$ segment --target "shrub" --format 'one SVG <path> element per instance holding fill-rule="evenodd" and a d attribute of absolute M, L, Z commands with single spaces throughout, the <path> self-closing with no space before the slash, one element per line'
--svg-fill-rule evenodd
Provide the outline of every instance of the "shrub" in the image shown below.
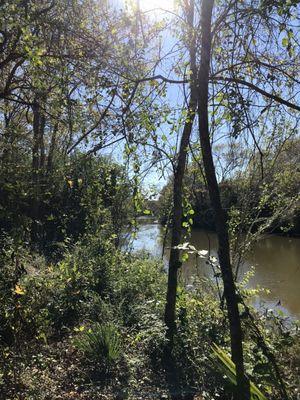
<path fill-rule="evenodd" d="M 86 330 L 85 330 L 74 340 L 74 344 L 77 349 L 81 351 L 88 361 L 94 363 L 97 368 L 104 372 L 109 372 L 111 369 L 121 357 L 121 342 L 119 333 L 117 328 L 113 323 L 102 324 L 96 323 Z"/>

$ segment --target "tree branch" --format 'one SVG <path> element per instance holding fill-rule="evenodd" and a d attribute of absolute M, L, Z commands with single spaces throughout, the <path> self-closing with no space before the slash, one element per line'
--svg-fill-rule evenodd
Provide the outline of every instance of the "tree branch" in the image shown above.
<path fill-rule="evenodd" d="M 277 95 L 268 92 L 262 89 L 256 85 L 252 83 L 242 79 L 237 78 L 227 77 L 212 76 L 208 79 L 211 81 L 216 81 L 233 82 L 241 85 L 246 86 L 255 91 L 261 94 L 266 97 L 295 110 L 300 111 L 300 106 L 284 99 Z M 159 74 L 149 77 L 142 78 L 134 81 L 134 82 L 139 83 L 156 80 L 161 80 L 166 83 L 181 84 L 188 83 L 191 81 L 187 79 L 182 80 L 178 80 L 170 79 Z"/>
<path fill-rule="evenodd" d="M 300 106 L 284 99 L 277 95 L 267 92 L 254 84 L 243 79 L 228 77 L 222 77 L 214 76 L 210 78 L 212 81 L 216 81 L 231 82 L 239 84 L 248 87 L 253 90 L 263 95 L 263 96 L 268 98 L 295 110 L 300 111 Z"/>
<path fill-rule="evenodd" d="M 98 121 L 86 132 L 71 146 L 67 152 L 67 154 L 71 153 L 79 143 L 97 128 L 106 116 L 112 104 L 115 97 L 115 92 L 114 92 L 111 99 L 109 103 L 101 115 Z"/>

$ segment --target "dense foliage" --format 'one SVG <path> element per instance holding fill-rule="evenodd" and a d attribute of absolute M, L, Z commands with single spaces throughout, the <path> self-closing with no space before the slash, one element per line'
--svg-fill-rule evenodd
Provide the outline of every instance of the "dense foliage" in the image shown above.
<path fill-rule="evenodd" d="M 33 215 L 32 206 L 35 195 L 31 177 L 31 167 L 28 159 L 25 155 L 19 161 L 15 159 L 1 163 L 0 184 L 0 229 L 3 234 L 8 234 L 20 241 L 28 241 L 53 257 L 60 252 L 66 243 L 76 241 L 86 232 L 96 232 L 99 226 L 114 226 L 115 242 L 119 242 L 121 235 L 122 228 L 128 224 L 132 210 L 130 203 L 132 192 L 131 186 L 124 169 L 106 158 L 87 157 L 83 154 L 78 153 L 68 158 L 63 164 L 62 160 L 58 160 L 54 171 L 44 176 L 40 183 L 40 191 L 38 195 L 39 209 L 39 215 Z M 34 225 L 38 225 L 37 235 L 29 237 Z"/>
<path fill-rule="evenodd" d="M 164 358 L 165 338 L 165 326 L 162 321 L 166 279 L 160 263 L 146 258 L 128 255 L 114 250 L 114 246 L 106 231 L 100 231 L 96 237 L 88 235 L 68 252 L 58 264 L 47 264 L 42 257 L 32 256 L 20 249 L 12 250 L 11 243 L 6 243 L 1 254 L 1 364 L 0 369 L 2 398 L 46 399 L 50 398 L 75 399 L 114 398 L 118 397 L 133 399 L 151 396 L 155 398 L 174 392 L 202 394 L 204 398 L 230 398 L 230 392 L 218 373 L 218 364 L 213 356 L 211 346 L 213 342 L 227 349 L 229 343 L 227 331 L 226 313 L 220 308 L 215 296 L 213 286 L 195 276 L 193 292 L 180 287 L 178 294 L 178 326 L 173 353 L 173 361 L 176 366 L 176 382 L 168 380 L 168 367 Z M 298 326 L 283 326 L 280 318 L 270 313 L 258 321 L 255 329 L 248 327 L 246 339 L 247 371 L 257 385 L 276 400 L 281 389 L 271 363 L 264 353 L 263 347 L 253 339 L 258 328 L 266 338 L 289 387 L 291 397 L 296 399 L 299 371 Z M 249 302 L 252 293 L 245 291 L 245 295 Z"/>
<path fill-rule="evenodd" d="M 266 399 L 296 400 L 299 396 L 300 356 L 299 324 L 269 310 L 261 314 L 252 306 L 259 289 L 247 290 L 247 279 L 238 284 L 234 273 L 248 248 L 264 232 L 300 233 L 298 110 L 299 35 L 295 21 L 300 0 L 179 1 L 176 10 L 146 11 L 144 1 L 125 2 L 98 0 L 1 0 L 0 6 L 0 400 L 87 399 L 146 399 L 150 398 L 249 400 Z M 136 235 L 138 216 L 152 214 L 160 217 L 170 230 L 171 242 L 168 268 L 159 260 L 129 251 L 124 245 L 125 236 Z M 217 231 L 219 246 L 218 258 L 204 255 L 206 264 L 213 269 L 217 284 L 195 274 L 188 286 L 180 279 L 182 262 L 191 253 L 199 257 L 205 254 L 188 242 L 193 224 Z"/>

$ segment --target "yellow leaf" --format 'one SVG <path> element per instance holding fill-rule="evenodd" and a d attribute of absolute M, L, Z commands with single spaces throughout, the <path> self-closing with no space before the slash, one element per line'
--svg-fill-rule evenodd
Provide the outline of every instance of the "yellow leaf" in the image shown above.
<path fill-rule="evenodd" d="M 75 326 L 74 331 L 79 332 L 81 332 L 85 330 L 85 326 L 81 325 L 83 326 L 77 327 L 76 328 Z"/>
<path fill-rule="evenodd" d="M 13 291 L 17 294 L 21 295 L 25 294 L 25 290 L 22 289 L 19 285 L 15 285 L 15 290 Z"/>
<path fill-rule="evenodd" d="M 67 181 L 70 188 L 72 188 L 74 183 L 73 182 L 72 180 L 69 180 Z"/>

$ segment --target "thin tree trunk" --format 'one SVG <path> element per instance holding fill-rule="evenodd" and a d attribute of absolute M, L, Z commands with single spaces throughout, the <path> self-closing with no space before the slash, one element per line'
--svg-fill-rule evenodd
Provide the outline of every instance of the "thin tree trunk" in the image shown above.
<path fill-rule="evenodd" d="M 183 181 L 186 163 L 188 145 L 193 123 L 195 112 L 194 112 L 188 117 L 190 122 L 186 122 L 184 128 L 181 140 L 177 163 L 174 173 L 173 192 L 173 208 L 171 234 L 171 246 L 169 262 L 168 275 L 167 295 L 165 311 L 165 322 L 172 337 L 175 329 L 175 318 L 176 298 L 178 275 L 178 269 L 181 267 L 180 252 L 176 247 L 181 243 L 182 231 L 182 222 L 183 210 L 182 201 Z M 195 104 L 192 100 L 189 102 L 190 110 L 195 110 Z"/>
<path fill-rule="evenodd" d="M 32 158 L 32 170 L 34 178 L 34 182 L 37 175 L 37 171 L 39 170 L 39 164 L 40 160 L 39 153 L 40 129 L 40 109 L 39 104 L 37 100 L 35 100 L 32 106 L 33 118 L 33 137 Z"/>
<path fill-rule="evenodd" d="M 50 173 L 52 169 L 53 163 L 53 158 L 56 145 L 56 140 L 58 129 L 58 122 L 56 122 L 53 128 L 53 129 L 50 146 L 48 154 L 47 163 L 47 172 Z"/>
<path fill-rule="evenodd" d="M 33 242 L 36 242 L 39 238 L 40 231 L 39 227 L 40 219 L 40 199 L 42 180 L 42 171 L 44 167 L 45 161 L 45 156 L 44 135 L 46 120 L 45 116 L 41 109 L 40 100 L 41 100 L 39 96 L 36 96 L 32 107 L 33 117 L 33 136 L 32 159 L 32 170 L 33 192 L 32 213 L 32 217 L 33 221 L 31 234 Z"/>
<path fill-rule="evenodd" d="M 195 75 L 192 76 L 190 91 L 190 97 L 187 115 L 180 143 L 177 159 L 175 162 L 173 189 L 173 202 L 171 236 L 171 246 L 169 262 L 167 294 L 165 310 L 165 322 L 168 329 L 167 334 L 172 346 L 172 340 L 176 325 L 175 323 L 176 315 L 176 296 L 178 280 L 178 269 L 181 267 L 180 252 L 176 247 L 181 243 L 182 233 L 182 226 L 183 208 L 182 203 L 183 193 L 183 181 L 186 165 L 189 142 L 196 111 L 196 95 L 197 95 Z M 186 11 L 187 15 L 187 21 L 192 32 L 192 37 L 190 45 L 190 59 L 192 72 L 195 72 L 195 40 L 193 31 L 194 9 L 194 1 L 192 0 Z"/>
<path fill-rule="evenodd" d="M 198 95 L 198 107 L 199 129 L 200 140 L 204 167 L 209 193 L 211 203 L 214 211 L 216 228 L 218 239 L 218 253 L 224 288 L 224 294 L 227 305 L 230 330 L 232 359 L 236 366 L 237 382 L 237 389 L 235 395 L 235 400 L 250 399 L 249 385 L 244 373 L 244 369 L 241 322 L 238 307 L 238 302 L 231 264 L 230 255 L 229 237 L 225 213 L 222 207 L 212 154 L 209 132 L 208 109 L 208 88 L 212 38 L 211 29 L 212 11 L 215 0 L 202 0 L 201 19 L 202 36 L 201 43 L 201 62 L 199 72 Z"/>
<path fill-rule="evenodd" d="M 39 103 L 36 98 L 32 106 L 33 118 L 33 135 L 32 158 L 32 176 L 33 188 L 32 215 L 32 220 L 33 220 L 31 232 L 32 241 L 35 242 L 38 237 L 38 230 L 39 208 L 39 183 L 40 155 L 39 151 L 40 143 L 40 108 Z"/>
<path fill-rule="evenodd" d="M 40 151 L 40 172 L 42 172 L 45 165 L 45 146 L 44 137 L 46 121 L 45 115 L 46 114 L 42 113 L 40 119 L 40 127 L 39 132 L 40 134 L 39 139 L 40 145 L 39 143 Z"/>

